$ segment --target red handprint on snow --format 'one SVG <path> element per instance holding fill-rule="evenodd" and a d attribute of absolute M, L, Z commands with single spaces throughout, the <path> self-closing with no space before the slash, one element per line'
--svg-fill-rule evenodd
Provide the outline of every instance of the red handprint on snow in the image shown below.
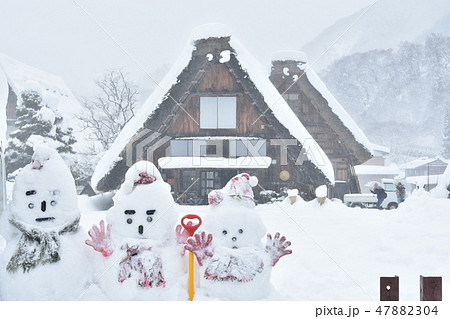
<path fill-rule="evenodd" d="M 213 250 L 211 244 L 213 238 L 211 234 L 206 235 L 206 232 L 202 231 L 200 234 L 196 234 L 188 239 L 187 240 L 187 244 L 185 245 L 185 249 L 190 251 L 196 255 L 199 265 L 202 266 L 204 261 L 209 258 L 213 256 Z"/>
<path fill-rule="evenodd" d="M 111 224 L 107 224 L 106 232 L 104 222 L 102 219 L 100 222 L 100 229 L 95 224 L 92 228 L 88 233 L 92 240 L 86 240 L 85 243 L 89 246 L 93 247 L 97 251 L 102 253 L 104 257 L 111 255 L 114 251 L 112 246 L 111 235 Z"/>
<path fill-rule="evenodd" d="M 284 256 L 292 253 L 292 250 L 286 249 L 291 245 L 291 241 L 286 241 L 286 237 L 282 236 L 280 239 L 280 233 L 277 232 L 274 237 L 273 239 L 269 233 L 267 236 L 266 252 L 268 252 L 271 258 L 272 262 L 272 266 L 274 266 L 278 262 L 280 258 Z"/>

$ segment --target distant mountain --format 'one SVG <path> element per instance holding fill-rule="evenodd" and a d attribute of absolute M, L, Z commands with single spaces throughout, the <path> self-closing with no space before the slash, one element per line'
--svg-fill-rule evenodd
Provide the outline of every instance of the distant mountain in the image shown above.
<path fill-rule="evenodd" d="M 449 30 L 450 1 L 446 0 L 380 0 L 363 15 L 360 20 L 356 23 L 346 32 L 345 31 L 361 16 L 366 8 L 348 17 L 339 20 L 334 24 L 326 29 L 312 41 L 302 48 L 307 54 L 311 63 L 315 61 L 345 32 L 345 34 L 313 66 L 315 70 L 319 71 L 325 68 L 338 58 L 355 53 L 378 49 L 397 48 L 402 41 L 413 41 L 421 37 L 440 30 Z"/>
<path fill-rule="evenodd" d="M 442 148 L 445 113 L 450 112 L 450 37 L 440 36 L 433 34 L 427 37 L 423 44 L 408 42 L 403 42 L 397 50 L 373 50 L 362 53 L 356 53 L 338 59 L 320 74 L 329 89 L 342 104 L 351 115 L 371 141 L 391 148 L 393 159 L 401 162 L 401 158 L 419 156 L 436 156 Z"/>
<path fill-rule="evenodd" d="M 446 15 L 435 23 L 420 36 L 417 40 L 421 42 L 425 40 L 428 35 L 432 34 L 436 34 L 441 35 L 450 36 L 450 13 L 447 13 Z"/>

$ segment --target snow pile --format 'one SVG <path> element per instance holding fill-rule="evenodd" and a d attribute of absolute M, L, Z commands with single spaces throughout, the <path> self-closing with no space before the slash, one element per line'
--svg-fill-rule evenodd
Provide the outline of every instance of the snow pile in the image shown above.
<path fill-rule="evenodd" d="M 6 130 L 7 126 L 6 113 L 6 106 L 8 98 L 9 89 L 8 87 L 8 83 L 6 77 L 4 73 L 0 67 L 0 146 L 4 147 L 5 144 L 6 146 Z"/>
<path fill-rule="evenodd" d="M 450 165 L 448 165 L 446 169 L 442 175 L 441 175 L 438 183 L 436 187 L 430 191 L 432 194 L 437 197 L 446 198 L 449 196 L 450 192 L 449 188 L 450 186 Z"/>
<path fill-rule="evenodd" d="M 82 243 L 84 232 L 79 229 L 80 212 L 77 206 L 77 198 L 74 180 L 69 170 L 57 152 L 43 144 L 35 146 L 34 150 L 33 161 L 22 169 L 16 176 L 10 210 L 3 216 L 2 225 L 7 242 L 6 248 L 0 263 L 0 282 L 1 296 L 6 300 L 73 300 L 83 291 L 89 280 L 90 275 L 88 257 Z"/>
<path fill-rule="evenodd" d="M 417 196 L 411 196 L 395 210 L 379 212 L 371 209 L 349 208 L 344 205 L 330 201 L 321 207 L 314 201 L 297 203 L 293 205 L 283 203 L 274 208 L 265 205 L 257 207 L 270 232 L 276 229 L 281 230 L 293 243 L 293 256 L 280 261 L 278 269 L 272 274 L 272 282 L 286 297 L 295 300 L 379 300 L 379 276 L 400 276 L 401 285 L 400 300 L 419 300 L 419 275 L 430 276 L 443 276 L 443 290 L 450 285 L 449 272 L 446 266 L 450 261 L 449 248 L 442 244 L 450 239 L 447 223 L 450 219 L 449 213 L 450 203 L 449 199 L 437 199 L 424 192 Z"/>
<path fill-rule="evenodd" d="M 113 199 L 115 205 L 106 213 L 107 227 L 102 220 L 99 227 L 94 225 L 89 234 L 91 238 L 86 243 L 102 254 L 98 256 L 92 262 L 100 279 L 96 284 L 104 292 L 109 300 L 187 300 L 186 290 L 183 286 L 188 280 L 182 280 L 184 274 L 181 269 L 183 262 L 182 255 L 183 251 L 182 246 L 177 245 L 175 227 L 178 216 L 175 204 L 170 192 L 170 185 L 164 182 L 156 167 L 150 162 L 141 161 L 132 166 L 126 173 L 125 181 Z M 105 275 L 101 276 L 104 269 L 110 269 Z"/>

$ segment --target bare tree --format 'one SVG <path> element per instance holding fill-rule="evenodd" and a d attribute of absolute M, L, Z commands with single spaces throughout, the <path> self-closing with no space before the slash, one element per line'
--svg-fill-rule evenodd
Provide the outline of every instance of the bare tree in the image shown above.
<path fill-rule="evenodd" d="M 109 70 L 101 79 L 94 81 L 100 90 L 100 94 L 90 100 L 85 98 L 82 100 L 84 111 L 78 116 L 82 121 L 84 128 L 89 130 L 89 139 L 93 141 L 100 142 L 103 149 L 107 150 L 124 126 L 134 115 L 137 105 L 137 98 L 139 94 L 138 88 L 134 83 L 127 79 L 127 76 L 120 70 Z"/>

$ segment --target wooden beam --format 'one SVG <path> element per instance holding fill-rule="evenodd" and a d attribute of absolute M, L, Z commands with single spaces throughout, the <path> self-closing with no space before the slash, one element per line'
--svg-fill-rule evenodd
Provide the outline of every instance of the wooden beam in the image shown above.
<path fill-rule="evenodd" d="M 397 276 L 393 277 L 380 277 L 380 301 L 399 301 L 399 278 L 400 277 Z"/>
<path fill-rule="evenodd" d="M 428 277 L 420 276 L 420 300 L 423 301 L 442 301 L 442 277 Z"/>

